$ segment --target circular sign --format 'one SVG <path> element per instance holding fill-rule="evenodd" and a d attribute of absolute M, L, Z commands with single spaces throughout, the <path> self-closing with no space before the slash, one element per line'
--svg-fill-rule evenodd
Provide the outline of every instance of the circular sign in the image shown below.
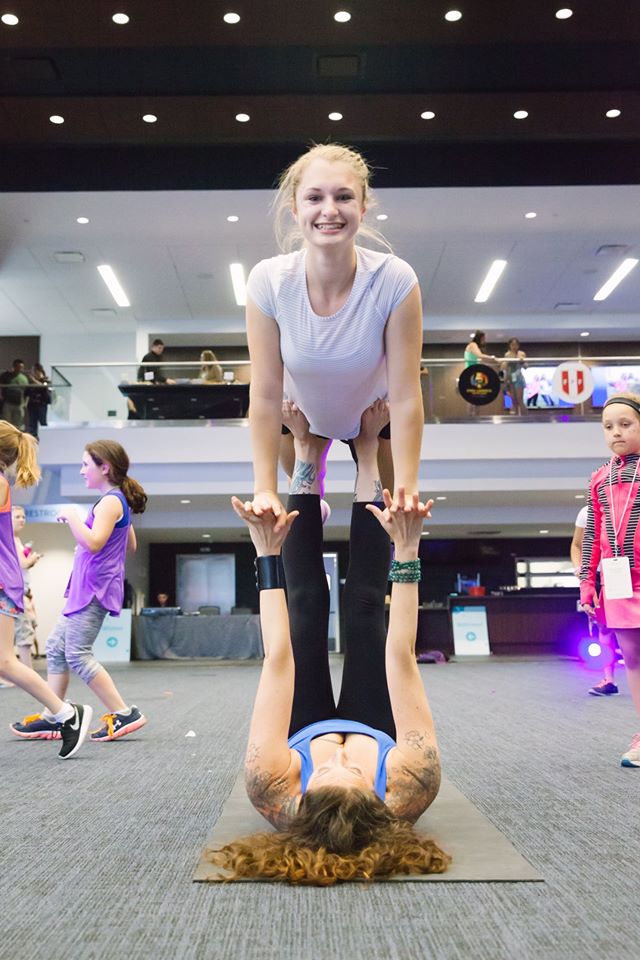
<path fill-rule="evenodd" d="M 106 641 L 107 645 L 111 648 L 112 648 L 116 647 L 118 643 L 118 639 L 114 636 L 110 636 Z"/>
<path fill-rule="evenodd" d="M 570 403 L 582 403 L 590 397 L 594 388 L 593 377 L 589 368 L 582 362 L 570 361 L 562 363 L 558 366 L 553 376 L 552 387 L 554 393 L 563 400 Z"/>
<path fill-rule="evenodd" d="M 459 392 L 465 400 L 475 406 L 479 406 L 489 404 L 499 396 L 501 386 L 499 376 L 495 369 L 483 364 L 475 364 L 463 370 L 459 378 L 458 385 Z"/>

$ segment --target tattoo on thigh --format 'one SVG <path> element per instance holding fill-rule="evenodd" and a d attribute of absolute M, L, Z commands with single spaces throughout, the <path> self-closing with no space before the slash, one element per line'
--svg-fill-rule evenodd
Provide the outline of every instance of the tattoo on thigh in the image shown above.
<path fill-rule="evenodd" d="M 296 494 L 309 493 L 317 477 L 317 468 L 315 464 L 296 460 L 294 470 L 291 481 L 290 494 Z"/>

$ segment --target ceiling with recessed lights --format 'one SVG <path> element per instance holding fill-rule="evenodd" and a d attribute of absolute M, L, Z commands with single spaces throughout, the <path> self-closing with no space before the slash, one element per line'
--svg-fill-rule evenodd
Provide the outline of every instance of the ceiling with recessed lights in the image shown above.
<path fill-rule="evenodd" d="M 505 330 L 531 340 L 571 340 L 588 330 L 594 339 L 637 339 L 640 268 L 630 274 L 603 304 L 592 298 L 616 267 L 639 250 L 640 159 L 640 10 L 632 0 L 609 5 L 583 0 L 574 9 L 540 1 L 485 0 L 472 6 L 411 0 L 337 2 L 194 0 L 180 6 L 168 0 L 90 0 L 73 8 L 56 0 L 7 0 L 0 22 L 0 313 L 4 334 L 131 331 L 210 333 L 215 342 L 242 340 L 242 310 L 235 305 L 227 266 L 237 260 L 247 267 L 275 252 L 268 215 L 269 190 L 280 170 L 312 140 L 340 139 L 363 149 L 374 168 L 384 230 L 398 253 L 415 265 L 425 297 L 425 338 L 457 341 L 479 323 L 498 338 Z M 130 309 L 116 306 L 94 268 L 111 263 L 131 302 Z M 491 262 L 502 257 L 509 263 L 486 304 L 473 301 Z M 60 262 L 57 253 L 81 253 L 82 260 Z"/>
<path fill-rule="evenodd" d="M 334 0 L 191 1 L 181 5 L 169 0 L 86 0 L 80 7 L 53 0 L 7 0 L 0 26 L 0 144 L 9 162 L 2 165 L 0 189 L 267 188 L 294 152 L 311 139 L 339 138 L 364 147 L 377 168 L 380 186 L 596 183 L 635 183 L 639 165 L 640 77 L 639 70 L 640 12 L 635 0 L 607 4 L 582 0 L 572 8 L 538 0 L 486 0 L 470 7 L 423 0 Z"/>

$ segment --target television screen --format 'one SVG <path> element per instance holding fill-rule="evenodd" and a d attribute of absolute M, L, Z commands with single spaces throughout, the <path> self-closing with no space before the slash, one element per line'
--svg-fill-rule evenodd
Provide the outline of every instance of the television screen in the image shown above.
<path fill-rule="evenodd" d="M 524 403 L 527 408 L 537 409 L 567 407 L 571 407 L 575 405 L 562 399 L 554 392 L 552 387 L 553 377 L 557 367 L 531 366 L 523 369 L 526 385 L 524 391 Z"/>
<path fill-rule="evenodd" d="M 626 392 L 640 393 L 640 365 L 618 365 L 616 366 L 595 366 L 591 368 L 594 380 L 594 389 L 591 402 L 593 407 L 602 407 L 608 398 L 615 393 Z"/>

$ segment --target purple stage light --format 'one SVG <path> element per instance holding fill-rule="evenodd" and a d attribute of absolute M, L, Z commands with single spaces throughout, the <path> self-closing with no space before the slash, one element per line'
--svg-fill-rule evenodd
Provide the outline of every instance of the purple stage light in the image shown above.
<path fill-rule="evenodd" d="M 598 671 L 602 671 L 604 667 L 610 665 L 613 661 L 614 657 L 614 653 L 612 649 L 607 643 L 596 640 L 590 636 L 582 638 L 579 642 L 578 647 L 578 655 L 588 669 Z"/>

